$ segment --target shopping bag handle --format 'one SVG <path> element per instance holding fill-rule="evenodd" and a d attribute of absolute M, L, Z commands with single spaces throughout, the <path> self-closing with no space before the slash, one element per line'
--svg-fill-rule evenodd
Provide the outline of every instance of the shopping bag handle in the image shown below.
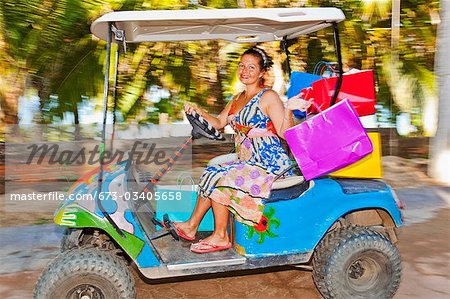
<path fill-rule="evenodd" d="M 306 93 L 304 96 L 305 99 L 311 99 L 311 105 L 312 105 L 316 108 L 319 113 L 317 114 L 319 115 L 325 120 L 323 121 L 329 122 L 329 121 L 324 113 L 322 113 L 323 111 L 319 105 L 313 100 L 315 99 L 311 97 L 310 94 L 312 90 L 312 87 L 307 87 L 305 93 Z M 310 116 L 312 114 L 306 110 L 306 117 L 309 113 Z M 302 92 L 304 90 L 303 88 Z"/>
<path fill-rule="evenodd" d="M 301 90 L 301 94 L 302 92 L 304 94 L 302 98 L 302 99 L 306 100 L 310 100 L 311 98 L 311 105 L 312 105 L 316 108 L 319 113 L 322 113 L 322 110 L 320 106 L 315 102 L 312 94 L 313 90 L 313 88 L 311 87 L 306 87 Z M 311 114 L 307 108 L 306 113 L 306 115 Z"/>
<path fill-rule="evenodd" d="M 313 88 L 311 87 L 306 87 L 301 90 L 301 94 L 302 92 L 304 94 L 302 98 L 302 99 L 307 100 L 313 99 L 311 101 L 311 105 L 313 105 L 321 114 L 322 110 L 321 107 L 319 107 L 317 103 L 315 103 L 312 93 L 313 92 Z M 305 112 L 306 112 L 306 115 L 310 114 L 307 109 Z"/>

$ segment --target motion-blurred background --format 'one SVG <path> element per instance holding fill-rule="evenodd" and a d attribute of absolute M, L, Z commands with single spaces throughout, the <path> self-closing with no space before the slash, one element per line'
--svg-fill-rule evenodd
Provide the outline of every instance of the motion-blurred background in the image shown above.
<path fill-rule="evenodd" d="M 24 204 L 7 202 L 5 191 L 27 193 L 36 192 L 66 191 L 72 183 L 92 165 L 38 164 L 26 165 L 27 146 L 31 144 L 56 144 L 63 150 L 93 149 L 99 143 L 103 96 L 103 82 L 105 67 L 105 43 L 92 36 L 89 27 L 96 18 L 112 10 L 195 9 L 332 6 L 343 10 L 347 19 L 339 25 L 345 69 L 374 70 L 377 95 L 377 111 L 369 126 L 381 132 L 384 178 L 406 203 L 406 225 L 400 238 L 399 245 L 403 260 L 404 278 L 397 298 L 448 298 L 449 290 L 448 256 L 449 252 L 449 188 L 443 185 L 450 182 L 450 60 L 447 56 L 450 49 L 450 0 L 297 0 L 189 0 L 1 0 L 0 5 L 0 125 L 0 195 L 0 296 L 4 298 L 29 298 L 37 277 L 45 264 L 57 254 L 61 234 L 51 225 L 55 202 L 39 202 L 40 211 Z M 115 148 L 124 151 L 131 148 L 133 139 L 142 140 L 158 137 L 172 137 L 173 145 L 179 145 L 178 135 L 169 129 L 188 122 L 183 118 L 182 107 L 185 100 L 196 103 L 217 114 L 240 88 L 236 73 L 238 59 L 243 50 L 253 44 L 242 45 L 219 41 L 173 43 L 148 43 L 129 45 L 119 64 L 117 104 L 110 96 L 108 123 L 117 122 Z M 309 275 L 289 271 L 242 277 L 236 277 L 155 285 L 138 282 L 138 297 L 209 297 L 213 294 L 243 298 L 267 297 L 320 298 Z M 291 70 L 312 73 L 317 62 L 336 62 L 332 30 L 324 30 L 295 40 L 289 48 Z M 280 94 L 284 95 L 288 87 L 286 56 L 277 42 L 258 45 L 269 52 L 275 63 L 268 80 Z M 192 151 L 192 174 L 194 179 L 212 157 L 229 151 L 232 145 L 229 139 L 226 146 L 206 140 L 195 141 Z"/>
<path fill-rule="evenodd" d="M 158 1 L 138 0 L 57 0 L 3 0 L 0 5 L 0 80 L 1 120 L 9 124 L 41 124 L 68 125 L 98 122 L 99 107 L 102 101 L 105 43 L 90 35 L 89 25 L 99 16 L 113 10 L 182 9 L 189 9 L 334 6 L 343 10 L 347 21 L 340 23 L 343 57 L 346 69 L 374 69 L 376 76 L 378 122 L 384 127 L 401 126 L 398 131 L 401 135 L 434 136 L 437 127 L 438 91 L 435 73 L 437 29 L 440 22 L 440 1 L 424 0 L 411 0 L 285 1 L 247 1 L 243 0 L 185 1 L 162 0 Z M 181 106 L 184 101 L 191 101 L 206 107 L 212 112 L 219 112 L 237 89 L 236 62 L 245 45 L 238 45 L 220 41 L 165 43 L 149 43 L 129 46 L 120 63 L 117 122 L 159 123 L 182 120 Z M 292 70 L 311 72 L 318 61 L 335 61 L 332 30 L 324 30 L 299 39 L 290 48 Z M 272 73 L 274 86 L 283 93 L 283 82 L 289 82 L 286 72 L 286 58 L 277 42 L 262 45 L 276 59 Z"/>

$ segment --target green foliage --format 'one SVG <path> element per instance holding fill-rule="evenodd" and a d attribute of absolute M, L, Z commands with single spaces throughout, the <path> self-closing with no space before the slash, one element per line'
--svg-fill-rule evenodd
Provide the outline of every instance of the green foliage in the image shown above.
<path fill-rule="evenodd" d="M 82 101 L 82 96 L 89 96 L 94 97 L 101 88 L 101 81 L 103 64 L 98 60 L 97 42 L 92 40 L 85 15 L 87 14 L 82 2 L 77 0 L 49 1 L 16 1 L 4 0 L 1 7 L 4 20 L 3 34 L 8 45 L 7 51 L 12 58 L 17 61 L 25 61 L 25 70 L 33 87 L 37 89 L 41 100 L 41 108 L 52 106 L 49 110 L 42 113 L 42 122 L 51 122 L 54 117 L 62 119 L 62 114 L 66 111 L 74 112 L 77 123 L 77 104 Z M 52 104 L 56 98 L 58 101 L 57 105 Z"/>
<path fill-rule="evenodd" d="M 122 10 L 224 8 L 288 7 L 300 5 L 298 1 L 276 0 L 263 1 L 255 0 L 166 0 L 162 1 L 148 0 L 50 0 L 46 1 L 28 0 L 2 0 L 0 4 L 0 75 L 17 73 L 27 79 L 14 80 L 16 90 L 21 91 L 30 86 L 36 89 L 41 100 L 42 116 L 42 122 L 49 122 L 62 118 L 65 111 L 76 113 L 83 98 L 100 101 L 104 68 L 104 43 L 91 37 L 89 27 L 93 20 L 110 10 Z M 395 110 L 411 107 L 420 114 L 430 95 L 436 94 L 433 76 L 436 35 L 436 26 L 432 21 L 432 16 L 437 14 L 440 1 L 428 0 L 401 0 L 401 25 L 398 53 L 398 64 L 391 65 L 391 0 L 310 0 L 299 2 L 306 6 L 334 6 L 343 10 L 348 20 L 339 24 L 344 62 L 347 67 L 376 70 L 378 102 Z M 118 108 L 127 120 L 157 121 L 157 111 L 167 113 L 174 119 L 178 117 L 183 101 L 191 101 L 207 107 L 210 112 L 218 113 L 233 93 L 236 80 L 236 63 L 242 50 L 248 45 L 235 45 L 219 41 L 189 43 L 151 43 L 129 46 L 127 54 L 122 54 L 119 75 Z M 328 29 L 300 38 L 290 46 L 292 69 L 311 72 L 316 62 L 321 60 L 336 61 L 332 31 Z M 152 84 L 170 91 L 170 98 L 154 103 L 143 95 Z M 396 73 L 413 91 L 411 99 L 398 97 L 394 84 L 400 80 L 391 74 Z M 286 58 L 277 46 L 264 45 L 274 57 L 284 63 Z M 6 86 L 0 81 L 0 99 L 4 97 Z M 417 124 L 421 123 L 420 118 L 414 118 Z"/>

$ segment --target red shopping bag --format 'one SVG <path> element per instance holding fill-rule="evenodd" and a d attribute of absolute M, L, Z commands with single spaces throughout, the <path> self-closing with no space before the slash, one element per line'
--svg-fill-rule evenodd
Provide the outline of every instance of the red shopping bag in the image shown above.
<path fill-rule="evenodd" d="M 367 70 L 349 74 L 344 74 L 341 87 L 336 102 L 341 101 L 346 98 L 350 100 L 359 116 L 371 115 L 375 113 L 375 103 L 376 101 L 375 92 L 373 70 Z M 330 104 L 338 78 L 339 77 L 333 77 L 329 78 L 325 78 L 312 83 L 314 102 L 323 110 L 327 109 L 330 105 Z M 318 113 L 317 109 L 312 105 L 309 112 Z"/>

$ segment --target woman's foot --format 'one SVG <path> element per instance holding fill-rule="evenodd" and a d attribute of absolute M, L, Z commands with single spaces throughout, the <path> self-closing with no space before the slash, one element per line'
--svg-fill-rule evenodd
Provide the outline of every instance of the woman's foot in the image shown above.
<path fill-rule="evenodd" d="M 177 228 L 177 232 L 180 237 L 186 240 L 191 241 L 195 240 L 195 236 L 197 231 L 197 227 L 190 225 L 190 223 L 188 222 L 174 222 L 174 226 Z"/>
<path fill-rule="evenodd" d="M 232 247 L 231 243 L 227 234 L 221 235 L 222 234 L 213 233 L 213 234 L 204 239 L 199 241 L 199 242 L 192 244 L 190 248 L 191 251 L 197 253 L 205 253 L 226 250 Z"/>

